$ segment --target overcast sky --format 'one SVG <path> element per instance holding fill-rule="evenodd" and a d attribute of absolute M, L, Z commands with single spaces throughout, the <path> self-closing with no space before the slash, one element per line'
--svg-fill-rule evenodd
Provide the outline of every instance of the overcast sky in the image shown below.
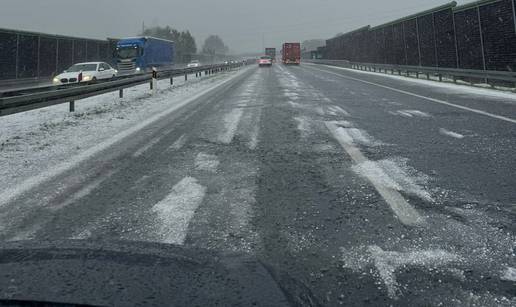
<path fill-rule="evenodd" d="M 93 38 L 120 37 L 133 36 L 140 32 L 144 21 L 146 26 L 168 25 L 181 30 L 189 29 L 195 37 L 199 48 L 208 34 L 217 34 L 222 37 L 231 50 L 238 52 L 260 52 L 264 41 L 266 46 L 280 46 L 283 41 L 300 41 L 313 38 L 328 38 L 340 32 L 346 32 L 365 25 L 375 25 L 447 3 L 447 0 L 259 0 L 253 1 L 239 0 L 47 0 L 0 0 L 0 27 Z M 467 0 L 458 0 L 459 4 L 472 2 Z"/>

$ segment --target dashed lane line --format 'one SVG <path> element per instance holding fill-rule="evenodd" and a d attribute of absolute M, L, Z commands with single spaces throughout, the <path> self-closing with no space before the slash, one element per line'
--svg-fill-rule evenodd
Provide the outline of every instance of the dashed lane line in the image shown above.
<path fill-rule="evenodd" d="M 411 226 L 418 226 L 424 223 L 424 219 L 417 211 L 414 207 L 410 205 L 398 191 L 392 188 L 379 184 L 377 180 L 367 177 L 369 181 L 375 188 L 382 197 L 389 205 L 392 210 L 398 218 L 404 225 Z M 325 122 L 326 126 L 330 132 L 352 159 L 355 163 L 360 164 L 370 162 L 359 149 L 354 144 L 351 137 L 343 128 L 332 122 Z"/>

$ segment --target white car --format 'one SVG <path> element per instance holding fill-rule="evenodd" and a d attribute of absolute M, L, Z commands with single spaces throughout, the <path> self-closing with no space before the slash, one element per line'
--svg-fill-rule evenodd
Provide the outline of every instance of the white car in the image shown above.
<path fill-rule="evenodd" d="M 81 63 L 75 64 L 57 76 L 53 78 L 53 84 L 57 85 L 70 84 L 70 83 L 95 82 L 98 80 L 102 80 L 109 79 L 116 77 L 119 72 L 105 62 L 89 62 L 87 63 Z"/>
<path fill-rule="evenodd" d="M 191 62 L 187 64 L 188 69 L 189 68 L 193 68 L 200 67 L 201 65 L 201 63 L 197 60 L 192 60 Z"/>

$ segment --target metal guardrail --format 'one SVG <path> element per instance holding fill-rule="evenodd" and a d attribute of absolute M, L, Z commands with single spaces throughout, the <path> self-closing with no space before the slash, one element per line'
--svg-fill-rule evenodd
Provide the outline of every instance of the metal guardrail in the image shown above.
<path fill-rule="evenodd" d="M 409 76 L 414 75 L 417 79 L 423 74 L 429 81 L 432 76 L 437 77 L 439 81 L 443 82 L 446 77 L 456 83 L 462 78 L 469 79 L 469 83 L 474 84 L 474 80 L 482 80 L 493 87 L 495 86 L 493 80 L 516 84 L 516 72 L 504 71 L 475 70 L 469 69 L 444 68 L 436 67 L 426 67 L 402 65 L 377 64 L 371 63 L 364 63 L 352 62 L 344 60 L 307 60 L 306 62 L 333 66 L 337 66 L 366 71 L 376 72 Z"/>
<path fill-rule="evenodd" d="M 147 74 L 117 77 L 108 81 L 91 84 L 78 84 L 63 86 L 44 86 L 18 90 L 8 91 L 0 93 L 0 117 L 6 115 L 18 113 L 50 106 L 63 103 L 69 103 L 71 112 L 75 111 L 75 101 L 86 98 L 99 95 L 110 92 L 119 91 L 119 97 L 122 98 L 124 89 L 147 83 L 149 83 L 151 91 L 153 87 L 153 76 L 151 72 Z M 229 70 L 244 65 L 241 63 L 236 63 L 232 64 L 224 64 L 208 65 L 194 68 L 176 69 L 157 72 L 157 79 L 170 79 L 170 84 L 173 84 L 174 77 L 183 76 L 188 81 L 188 74 L 196 74 L 196 77 L 200 77 L 203 73 L 207 75 Z"/>

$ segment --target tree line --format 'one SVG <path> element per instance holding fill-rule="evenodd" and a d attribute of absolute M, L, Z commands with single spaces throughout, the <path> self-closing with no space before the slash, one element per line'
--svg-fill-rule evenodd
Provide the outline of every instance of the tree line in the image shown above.
<path fill-rule="evenodd" d="M 174 41 L 176 48 L 176 57 L 181 62 L 187 62 L 196 57 L 198 50 L 195 38 L 191 34 L 188 30 L 182 31 L 177 30 L 168 26 L 163 27 L 158 26 L 144 29 L 140 36 L 150 36 Z M 213 56 L 216 55 L 225 55 L 228 53 L 229 49 L 218 35 L 210 35 L 205 40 L 201 49 L 202 54 Z"/>

